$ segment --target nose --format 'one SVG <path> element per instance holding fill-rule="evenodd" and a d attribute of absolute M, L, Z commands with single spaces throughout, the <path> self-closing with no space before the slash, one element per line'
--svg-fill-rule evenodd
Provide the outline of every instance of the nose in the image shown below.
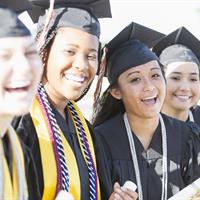
<path fill-rule="evenodd" d="M 186 79 L 185 81 L 181 81 L 181 82 L 179 86 L 180 90 L 185 91 L 189 91 L 190 89 L 190 85 Z"/>
<path fill-rule="evenodd" d="M 12 69 L 16 71 L 20 74 L 26 74 L 31 72 L 31 68 L 30 63 L 28 59 L 24 53 L 19 53 L 15 55 L 14 55 L 12 59 L 12 65 L 15 66 L 17 66 Z"/>
<path fill-rule="evenodd" d="M 87 69 L 88 68 L 88 64 L 87 60 L 84 55 L 80 54 L 77 54 L 74 61 L 73 62 L 73 67 L 74 67 L 80 71 L 83 71 Z"/>
<path fill-rule="evenodd" d="M 146 78 L 143 82 L 143 88 L 144 92 L 149 91 L 151 92 L 152 91 L 155 89 L 155 85 L 153 84 L 151 80 L 147 79 Z"/>

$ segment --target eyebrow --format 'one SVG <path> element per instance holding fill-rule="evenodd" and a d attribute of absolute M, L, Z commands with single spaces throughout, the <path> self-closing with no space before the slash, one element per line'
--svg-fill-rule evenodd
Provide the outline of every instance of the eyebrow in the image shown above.
<path fill-rule="evenodd" d="M 77 48 L 80 46 L 72 43 L 70 43 L 65 45 L 73 46 Z M 91 48 L 87 49 L 89 51 L 93 51 L 98 53 L 98 50 Z"/>
<path fill-rule="evenodd" d="M 130 72 L 127 76 L 128 77 L 133 74 L 139 74 L 141 72 L 139 71 L 132 71 L 134 72 Z M 160 67 L 154 67 L 149 70 L 151 71 L 156 70 L 160 70 Z"/>
<path fill-rule="evenodd" d="M 150 71 L 157 70 L 161 70 L 161 68 L 159 67 L 154 67 L 150 69 L 152 70 Z"/>
<path fill-rule="evenodd" d="M 179 72 L 172 72 L 171 74 L 181 75 L 183 73 Z M 192 72 L 188 74 L 192 75 L 199 75 L 199 74 L 195 72 Z"/>

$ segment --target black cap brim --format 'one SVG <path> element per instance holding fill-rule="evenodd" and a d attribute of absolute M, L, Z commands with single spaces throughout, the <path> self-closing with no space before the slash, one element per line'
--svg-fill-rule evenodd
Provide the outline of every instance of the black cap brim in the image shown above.
<path fill-rule="evenodd" d="M 18 13 L 20 13 L 26 10 L 31 9 L 31 7 L 32 7 L 30 2 L 27 0 L 1 0 L 0 2 L 0 6 L 5 7 L 6 7 L 13 10 Z"/>

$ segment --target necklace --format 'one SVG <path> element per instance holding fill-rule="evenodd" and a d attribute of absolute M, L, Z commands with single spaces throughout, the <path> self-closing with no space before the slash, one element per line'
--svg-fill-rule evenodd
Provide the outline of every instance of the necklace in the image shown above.
<path fill-rule="evenodd" d="M 132 133 L 126 112 L 123 117 L 124 117 L 124 121 L 129 142 L 131 153 L 133 163 L 135 171 L 136 176 L 136 180 L 138 189 L 138 194 L 139 200 L 143 200 L 142 186 L 141 184 L 140 171 L 138 163 L 138 161 L 136 153 L 135 145 Z M 162 142 L 162 146 L 163 154 L 162 159 L 163 163 L 162 168 L 162 200 L 167 200 L 167 185 L 168 181 L 167 166 L 167 141 L 166 130 L 164 122 L 162 117 L 160 113 L 159 115 L 159 119 L 161 124 Z"/>

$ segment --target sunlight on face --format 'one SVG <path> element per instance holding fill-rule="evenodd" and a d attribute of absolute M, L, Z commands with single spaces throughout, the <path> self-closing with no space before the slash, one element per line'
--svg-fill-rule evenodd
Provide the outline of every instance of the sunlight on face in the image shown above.
<path fill-rule="evenodd" d="M 50 98 L 54 100 L 54 102 L 62 101 L 66 102 L 67 99 L 74 100 L 81 96 L 83 92 L 93 80 L 97 71 L 98 63 L 98 55 L 99 41 L 97 37 L 81 30 L 73 28 L 65 28 L 67 27 L 59 29 L 50 50 L 48 62 L 45 76 L 47 80 L 45 80 L 45 88 Z"/>
<path fill-rule="evenodd" d="M 165 96 L 166 87 L 164 78 L 162 74 L 161 69 L 157 61 L 151 61 L 146 64 L 130 68 L 121 74 L 118 79 L 118 83 L 119 87 L 110 92 L 115 98 L 122 99 L 125 106 L 127 112 L 131 112 L 134 116 L 135 115 L 146 118 L 150 118 L 156 116 L 160 112 Z"/>
<path fill-rule="evenodd" d="M 166 68 L 167 93 L 167 95 L 165 101 L 165 109 L 172 109 L 175 111 L 188 111 L 190 107 L 195 105 L 199 99 L 200 95 L 200 87 L 199 72 L 199 68 L 197 64 L 192 62 L 176 62 L 169 64 Z"/>
<path fill-rule="evenodd" d="M 30 106 L 37 90 L 37 86 L 40 80 L 43 70 L 41 60 L 36 50 L 36 45 L 35 47 L 34 41 L 30 35 L 25 37 L 21 37 L 1 38 L 0 41 L 0 66 L 1 64 L 0 71 L 0 113 L 4 115 L 21 115 L 27 113 Z"/>

